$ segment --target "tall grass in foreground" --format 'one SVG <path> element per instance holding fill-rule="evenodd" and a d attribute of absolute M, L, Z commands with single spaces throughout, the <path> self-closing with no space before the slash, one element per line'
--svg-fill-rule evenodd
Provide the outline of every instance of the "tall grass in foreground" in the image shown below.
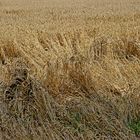
<path fill-rule="evenodd" d="M 139 131 L 133 131 L 133 124 L 135 121 L 140 119 L 140 68 L 140 48 L 138 40 L 130 36 L 117 37 L 112 39 L 105 37 L 96 38 L 94 35 L 94 31 L 80 31 L 68 33 L 47 34 L 39 32 L 37 34 L 21 42 L 17 39 L 8 42 L 4 41 L 0 51 L 0 105 L 0 138 L 6 140 L 14 139 L 33 140 L 47 139 L 48 140 L 92 140 L 96 139 L 117 140 L 135 140 L 139 135 Z"/>

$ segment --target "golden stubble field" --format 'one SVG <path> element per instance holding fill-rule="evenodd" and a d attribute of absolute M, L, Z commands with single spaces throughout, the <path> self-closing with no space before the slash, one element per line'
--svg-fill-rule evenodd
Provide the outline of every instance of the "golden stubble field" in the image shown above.
<path fill-rule="evenodd" d="M 140 47 L 140 2 L 137 0 L 72 0 L 12 0 L 0 0 L 0 140 L 79 140 L 140 140 Z"/>

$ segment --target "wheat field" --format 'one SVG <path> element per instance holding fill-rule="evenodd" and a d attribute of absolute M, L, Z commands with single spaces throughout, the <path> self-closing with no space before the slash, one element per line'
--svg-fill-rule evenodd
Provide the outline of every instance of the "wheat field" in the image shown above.
<path fill-rule="evenodd" d="M 140 140 L 140 2 L 137 0 L 0 0 L 0 140 Z"/>

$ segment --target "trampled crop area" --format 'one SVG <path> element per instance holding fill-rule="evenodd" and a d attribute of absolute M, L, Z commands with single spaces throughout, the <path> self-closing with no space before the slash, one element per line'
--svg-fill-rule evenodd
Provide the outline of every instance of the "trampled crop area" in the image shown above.
<path fill-rule="evenodd" d="M 140 139 L 140 2 L 136 0 L 48 0 L 0 0 L 0 140 L 136 140 Z"/>

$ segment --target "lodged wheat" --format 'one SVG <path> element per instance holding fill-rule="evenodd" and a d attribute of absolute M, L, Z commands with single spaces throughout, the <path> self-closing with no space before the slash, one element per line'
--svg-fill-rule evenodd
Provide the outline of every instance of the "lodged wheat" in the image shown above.
<path fill-rule="evenodd" d="M 67 2 L 63 0 L 42 0 L 38 1 L 16 0 L 12 1 L 6 0 L 4 1 L 0 0 L 0 92 L 0 139 L 5 140 L 69 140 L 134 140 L 140 138 L 140 129 L 139 125 L 140 121 L 140 57 L 140 17 L 139 12 L 140 3 L 135 0 L 127 1 L 129 0 L 87 0 L 67 0 Z"/>

